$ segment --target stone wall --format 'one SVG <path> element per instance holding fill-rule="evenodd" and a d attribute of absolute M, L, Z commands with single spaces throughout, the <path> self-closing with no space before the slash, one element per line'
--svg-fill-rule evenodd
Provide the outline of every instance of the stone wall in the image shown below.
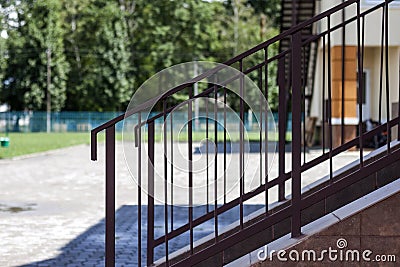
<path fill-rule="evenodd" d="M 286 250 L 286 255 L 282 256 L 289 260 L 285 262 L 278 260 L 277 256 L 273 254 L 272 261 L 269 259 L 252 265 L 253 267 L 276 266 L 400 266 L 400 192 L 348 218 L 337 223 L 315 235 L 311 236 L 302 242 Z M 328 252 L 327 251 L 322 262 L 310 261 L 307 254 L 305 254 L 305 261 L 291 261 L 288 254 L 292 253 L 292 258 L 296 258 L 296 253 L 291 251 L 296 250 L 299 254 L 299 259 L 304 250 L 311 250 L 315 251 L 318 258 L 323 250 L 329 250 L 329 246 L 334 250 L 338 250 L 331 255 L 337 255 L 338 260 L 334 261 L 329 260 Z M 383 259 L 395 256 L 396 262 L 378 262 L 374 260 L 377 255 Z M 352 261 L 352 255 L 354 250 L 358 251 L 360 262 Z M 344 248 L 338 249 L 338 239 L 346 240 L 347 244 Z M 369 263 L 361 258 L 364 251 L 366 258 L 372 259 Z M 342 261 L 340 261 L 340 253 L 343 253 Z M 370 255 L 367 250 L 373 251 Z"/>

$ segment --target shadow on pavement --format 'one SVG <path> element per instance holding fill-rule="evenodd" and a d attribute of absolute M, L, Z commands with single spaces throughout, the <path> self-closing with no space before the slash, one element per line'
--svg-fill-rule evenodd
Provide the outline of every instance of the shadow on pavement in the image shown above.
<path fill-rule="evenodd" d="M 22 266 L 104 266 L 104 249 L 105 223 L 103 219 L 94 225 L 60 249 L 61 253 L 57 257 L 38 262 L 27 264 Z M 116 266 L 138 266 L 138 239 L 137 235 L 138 225 L 138 210 L 136 205 L 123 205 L 116 212 Z M 157 238 L 163 235 L 165 230 L 164 225 L 164 205 L 155 205 L 155 219 L 154 236 Z M 174 229 L 188 222 L 188 207 L 173 206 L 173 212 L 174 218 L 173 225 Z M 239 209 L 236 207 L 218 216 L 219 228 L 222 228 L 238 220 L 239 216 Z M 142 206 L 142 252 L 141 250 L 142 264 L 144 265 L 146 261 L 146 253 L 147 223 L 147 206 Z M 214 229 L 214 218 L 199 226 L 194 229 L 194 241 L 213 233 Z M 184 234 L 169 241 L 169 251 L 170 253 L 188 244 L 189 240 L 189 231 Z M 264 207 L 263 205 L 244 205 L 244 214 L 247 215 L 255 211 Z M 206 213 L 206 206 L 193 207 L 194 219 Z M 155 249 L 155 261 L 165 255 L 165 246 L 160 246 Z M 171 224 L 171 219 L 169 216 L 168 222 L 170 230 Z M 171 214 L 171 206 L 168 206 L 168 213 Z M 209 206 L 209 211 L 213 210 L 213 206 Z"/>

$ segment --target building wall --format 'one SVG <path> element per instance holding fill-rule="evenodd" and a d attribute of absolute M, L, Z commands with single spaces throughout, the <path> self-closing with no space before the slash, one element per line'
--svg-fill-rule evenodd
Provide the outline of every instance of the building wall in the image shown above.
<path fill-rule="evenodd" d="M 379 11 L 367 16 L 365 23 L 366 30 L 365 33 L 364 69 L 368 71 L 369 77 L 369 114 L 363 116 L 363 120 L 370 119 L 377 121 L 379 118 L 379 104 L 381 65 L 380 59 L 381 53 L 380 45 L 381 39 L 382 12 Z M 355 97 L 357 97 L 357 80 L 355 79 L 358 67 L 357 64 L 357 38 L 356 23 L 351 23 L 353 24 L 346 27 L 346 56 L 345 107 L 345 123 L 348 125 L 354 125 L 358 123 L 358 109 Z M 394 5 L 391 5 L 389 16 L 389 99 L 389 105 L 398 102 L 399 96 L 399 73 L 400 51 L 400 28 L 395 26 L 400 24 L 400 1 Z M 341 117 L 341 59 L 342 31 L 338 30 L 331 34 L 332 70 L 332 112 L 333 118 Z M 322 61 L 322 41 L 319 42 L 316 70 L 316 74 L 314 80 L 314 89 L 310 115 L 321 118 L 322 120 L 322 101 L 323 79 L 322 74 L 323 70 Z M 383 68 L 382 120 L 386 122 L 387 116 L 386 111 L 385 70 Z M 342 2 L 334 0 L 322 0 L 317 12 L 321 12 Z M 333 15 L 331 21 L 331 27 L 342 21 L 342 13 L 338 11 L 338 14 Z M 328 99 L 328 76 L 327 72 L 328 66 L 326 51 L 326 63 L 325 68 L 326 72 L 325 81 L 325 99 Z M 353 17 L 356 11 L 355 6 L 350 8 L 346 9 L 346 18 Z M 325 19 L 318 27 L 319 31 L 326 29 L 327 24 Z M 366 5 L 364 0 L 362 3 L 362 11 L 372 6 Z M 341 124 L 334 120 L 332 124 Z M 326 39 L 326 49 L 328 49 L 327 37 Z M 352 58 L 348 58 L 351 54 Z"/>
<path fill-rule="evenodd" d="M 380 77 L 381 73 L 381 51 L 380 47 L 365 47 L 364 65 L 364 69 L 368 71 L 369 75 L 369 100 L 370 119 L 377 121 L 379 117 L 379 99 L 381 83 Z M 345 69 L 346 73 L 345 90 L 345 117 L 349 119 L 356 117 L 354 113 L 358 114 L 358 107 L 354 106 L 357 102 L 353 97 L 357 97 L 356 91 L 357 83 L 355 79 L 357 71 L 357 61 L 353 59 L 349 60 L 347 56 L 350 52 L 346 52 L 346 63 Z M 400 47 L 389 47 L 389 104 L 391 108 L 392 103 L 397 103 L 399 98 Z M 332 114 L 334 118 L 341 114 L 341 106 L 339 103 L 341 99 L 341 58 L 335 59 L 333 51 L 342 49 L 338 46 L 332 48 Z M 313 98 L 311 108 L 311 116 L 321 117 L 322 111 L 322 92 L 323 88 L 322 63 L 322 49 L 319 49 L 314 84 Z M 381 108 L 382 116 L 382 120 L 386 121 L 387 117 L 386 112 L 386 86 L 385 61 L 382 73 L 382 104 Z M 328 96 L 328 76 L 326 72 L 325 85 L 325 94 L 327 100 Z M 353 51 L 353 48 L 349 47 L 345 51 Z M 325 68 L 327 73 L 328 66 L 327 61 Z M 347 120 L 347 124 L 351 124 L 351 120 Z M 363 115 L 363 120 L 368 119 Z M 392 116 L 390 107 L 390 116 Z"/>
<path fill-rule="evenodd" d="M 332 65 L 331 63 L 332 71 L 332 118 L 339 120 L 342 115 L 342 102 L 344 103 L 344 117 L 350 119 L 357 120 L 357 72 L 356 74 L 357 66 L 357 48 L 354 46 L 345 46 L 345 59 L 343 63 L 342 51 L 342 46 L 336 46 L 331 48 L 332 56 Z M 344 65 L 344 102 L 342 99 L 342 62 Z M 333 124 L 338 124 L 334 122 Z"/>
<path fill-rule="evenodd" d="M 380 76 L 381 68 L 380 57 L 381 49 L 378 47 L 369 47 L 365 49 L 365 58 L 364 65 L 366 69 L 370 70 L 370 78 L 371 76 L 370 85 L 370 92 L 371 104 L 370 108 L 371 112 L 371 119 L 378 121 L 379 115 L 379 110 L 380 80 Z M 390 47 L 389 52 L 389 94 L 390 116 L 392 116 L 391 111 L 392 103 L 398 102 L 399 96 L 399 71 L 400 49 L 399 47 Z M 386 121 L 387 117 L 386 112 L 386 82 L 385 67 L 382 72 L 383 76 L 382 82 L 383 86 L 382 99 L 382 105 L 381 109 L 382 115 L 383 120 Z"/>
<path fill-rule="evenodd" d="M 381 10 L 373 12 L 365 17 L 365 26 L 368 30 L 365 35 L 365 46 L 380 46 L 381 38 L 382 12 L 382 8 Z M 400 1 L 394 1 L 389 6 L 389 25 L 400 25 Z M 357 45 L 357 23 L 354 21 L 346 26 L 346 45 Z M 397 27 L 389 27 L 389 42 L 391 46 L 400 46 L 400 35 Z M 317 14 L 327 10 L 343 2 L 340 0 L 321 0 L 320 6 L 317 11 Z M 341 45 L 342 41 L 342 37 L 341 31 L 337 31 L 332 34 L 331 38 L 332 46 Z M 353 4 L 345 9 L 345 18 L 348 19 L 353 18 L 357 13 L 356 4 Z M 331 27 L 340 24 L 342 21 L 342 12 L 340 11 L 332 15 L 331 20 Z M 360 13 L 364 12 L 374 6 L 376 4 L 367 4 L 368 0 L 361 0 Z M 325 19 L 318 28 L 321 30 L 327 29 L 327 20 Z"/>

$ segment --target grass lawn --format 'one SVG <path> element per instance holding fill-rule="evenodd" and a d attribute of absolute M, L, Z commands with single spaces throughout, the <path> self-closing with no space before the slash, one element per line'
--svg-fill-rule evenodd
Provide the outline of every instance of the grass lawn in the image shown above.
<path fill-rule="evenodd" d="M 0 158 L 11 158 L 17 156 L 46 151 L 54 149 L 66 147 L 81 144 L 90 144 L 90 133 L 9 133 L 9 137 L 10 141 L 9 147 L 0 147 Z M 0 133 L 0 136 L 5 137 L 4 133 Z"/>

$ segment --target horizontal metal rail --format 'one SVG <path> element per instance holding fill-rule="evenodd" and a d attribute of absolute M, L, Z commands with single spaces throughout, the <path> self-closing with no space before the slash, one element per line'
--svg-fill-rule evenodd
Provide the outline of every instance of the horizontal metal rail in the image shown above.
<path fill-rule="evenodd" d="M 141 192 L 143 179 L 147 178 L 148 189 L 146 234 L 142 235 L 142 196 L 138 193 L 138 248 L 142 248 L 142 237 L 146 239 L 146 261 L 138 254 L 139 267 L 145 263 L 149 266 L 161 259 L 156 252 L 162 249 L 166 265 L 179 266 L 193 266 L 256 234 L 289 218 L 291 222 L 290 234 L 295 238 L 301 235 L 302 211 L 368 176 L 400 159 L 400 150 L 390 145 L 393 128 L 400 125 L 399 117 L 390 116 L 389 108 L 390 100 L 388 51 L 389 5 L 393 0 L 388 0 L 360 13 L 360 0 L 348 0 L 258 45 L 214 68 L 199 75 L 133 108 L 91 131 L 91 159 L 97 160 L 97 134 L 106 129 L 106 266 L 114 266 L 115 260 L 115 124 L 137 113 L 138 121 L 134 127 L 135 145 L 138 149 L 138 192 Z M 344 101 L 346 26 L 351 23 L 356 23 L 357 33 L 357 73 L 364 73 L 366 22 L 368 15 L 381 10 L 382 14 L 380 58 L 381 62 L 379 112 L 379 123 L 371 129 L 365 129 L 362 106 L 364 81 L 362 75 L 357 76 L 357 95 L 358 123 L 353 127 L 359 132 L 350 138 L 345 139 L 345 112 Z M 259 100 L 259 135 L 257 157 L 260 164 L 259 183 L 247 190 L 247 174 L 245 169 L 244 128 L 243 124 L 248 107 L 244 100 L 248 92 L 242 74 L 234 75 L 224 81 L 206 80 L 227 67 L 234 67 L 243 74 L 249 76 L 259 86 L 262 93 Z M 306 87 L 311 86 L 307 76 L 307 46 L 312 43 L 321 44 L 322 69 L 320 74 L 322 82 L 322 113 L 320 118 L 322 130 L 320 144 L 322 152 L 319 156 L 308 160 L 306 138 Z M 175 110 L 187 107 L 187 172 L 184 176 L 188 183 L 187 193 L 189 207 L 184 213 L 188 220 L 177 226 L 174 210 L 174 147 L 173 143 L 174 131 L 173 115 Z M 206 128 L 201 130 L 207 138 L 205 156 L 206 162 L 206 211 L 195 217 L 193 205 L 195 180 L 193 172 L 193 133 L 196 126 L 193 122 L 193 102 L 205 98 Z M 225 105 L 222 118 L 217 101 L 229 102 L 228 96 L 237 99 L 239 119 L 238 127 L 239 135 L 238 189 L 231 200 L 227 201 L 226 190 L 227 119 Z M 278 156 L 277 177 L 271 177 L 268 168 L 269 141 L 268 136 L 268 117 L 263 97 L 267 98 L 272 86 L 276 87 L 279 101 L 278 110 Z M 333 125 L 333 94 L 337 93 L 332 85 L 332 33 L 342 33 L 341 66 L 342 98 L 338 101 L 340 105 L 340 124 Z M 327 183 L 314 192 L 302 196 L 301 185 L 303 173 L 323 163 L 329 163 Z M 158 164 L 163 166 L 162 176 L 163 208 L 163 235 L 155 236 L 155 188 L 160 181 L 155 180 L 155 168 Z M 338 176 L 333 167 L 333 158 L 348 150 L 357 147 L 359 151 L 359 162 L 348 172 Z M 265 213 L 253 221 L 245 221 L 244 203 L 260 195 L 265 198 Z M 194 230 L 211 219 L 214 225 L 212 242 L 196 247 Z M 238 227 L 228 234 L 220 231 L 220 215 L 238 207 L 239 213 L 237 219 Z M 171 258 L 171 241 L 188 233 L 188 254 L 177 258 Z M 164 141 L 160 147 L 163 153 L 162 162 L 155 158 L 156 120 L 163 120 L 162 134 Z M 386 146 L 386 155 L 366 160 L 364 154 L 366 146 L 373 139 L 377 147 Z M 288 122 L 288 111 L 292 111 L 291 170 L 286 163 Z M 286 202 L 279 208 L 270 212 L 268 190 L 277 187 L 277 200 Z M 355 15 L 346 20 L 344 15 L 341 22 L 333 26 L 331 20 L 334 14 L 344 14 L 346 8 L 355 5 Z M 289 48 L 274 55 L 268 55 L 270 45 L 284 40 L 289 40 Z M 326 29 L 313 35 L 303 35 L 301 30 L 326 20 Z M 238 79 L 240 89 L 237 95 L 230 94 L 225 86 Z M 171 97 L 180 92 L 187 93 L 187 98 L 176 103 Z M 250 60 L 251 67 L 246 63 L 257 52 L 263 53 L 263 58 L 256 63 Z M 160 103 L 163 108 L 147 118 L 143 115 Z M 285 184 L 291 179 L 291 197 L 286 201 Z M 222 188 L 218 187 L 217 180 L 222 164 L 224 176 Z M 142 158 L 142 142 L 147 137 L 147 158 Z M 196 93 L 195 86 L 204 81 L 210 85 Z M 218 143 L 219 126 L 224 128 L 223 144 Z M 340 144 L 333 143 L 338 140 L 334 134 L 334 127 L 340 127 Z M 211 153 L 208 143 L 210 138 L 215 140 L 215 148 Z M 386 111 L 386 123 L 381 123 L 382 109 Z M 270 72 L 276 76 L 276 81 L 269 81 Z M 211 158 L 216 163 L 211 169 L 208 164 Z M 142 135 L 143 127 L 147 127 L 147 136 Z M 216 154 L 222 148 L 223 159 Z M 147 159 L 147 169 L 142 168 Z M 223 203 L 218 200 L 223 193 Z M 166 141 L 170 137 L 171 145 Z M 384 92 L 387 96 L 383 102 Z M 383 80 L 383 69 L 386 76 Z"/>

